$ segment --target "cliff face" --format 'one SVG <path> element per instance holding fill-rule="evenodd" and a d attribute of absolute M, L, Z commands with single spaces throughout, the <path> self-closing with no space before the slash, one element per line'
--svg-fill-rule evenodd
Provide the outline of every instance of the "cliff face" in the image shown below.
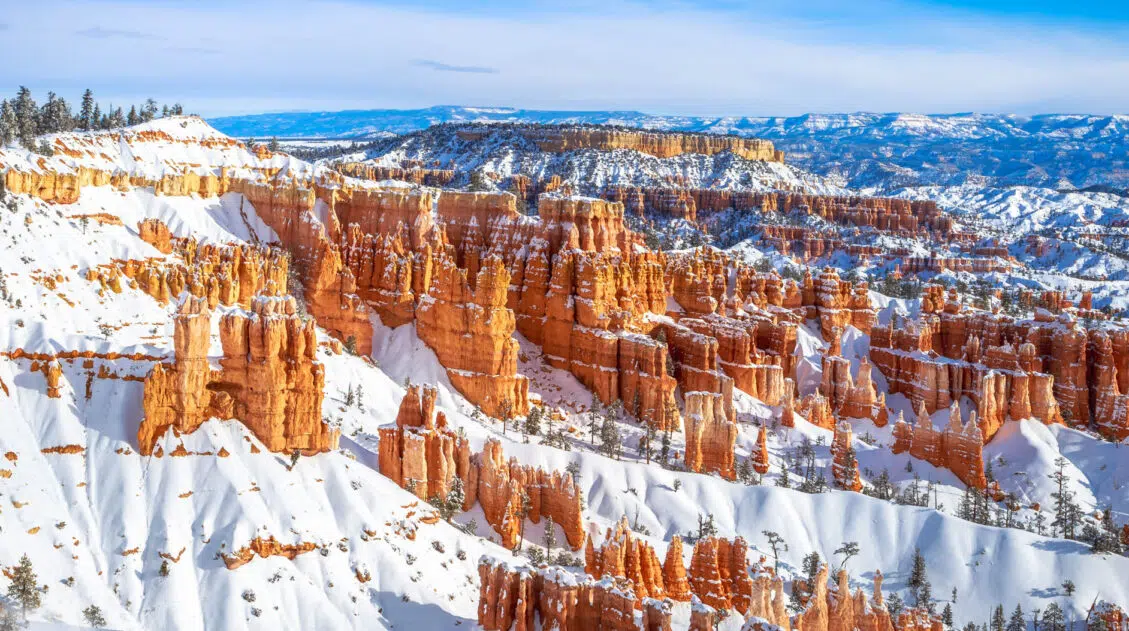
<path fill-rule="evenodd" d="M 975 413 L 966 425 L 962 422 L 959 404 L 955 402 L 951 406 L 949 423 L 944 430 L 936 431 L 924 407 L 920 407 L 915 425 L 908 424 L 899 416 L 893 430 L 895 442 L 892 448 L 895 454 L 907 452 L 917 458 L 925 460 L 936 466 L 952 470 L 965 484 L 982 489 L 987 485 L 984 468 L 982 431 L 976 422 Z"/>
<path fill-rule="evenodd" d="M 690 392 L 686 394 L 684 427 L 686 444 L 685 464 L 690 471 L 703 472 L 716 472 L 726 479 L 735 480 L 736 474 L 734 448 L 738 432 L 736 423 L 731 421 L 732 411 L 727 411 L 725 403 L 721 395 L 704 392 Z"/>
<path fill-rule="evenodd" d="M 237 418 L 272 451 L 289 453 L 296 450 L 309 454 L 336 449 L 338 434 L 323 423 L 321 413 L 325 371 L 315 358 L 316 340 L 313 321 L 303 321 L 298 315 L 292 298 L 279 299 L 264 297 L 253 300 L 250 313 L 230 312 L 219 322 L 222 347 L 221 370 L 211 370 L 207 354 L 210 343 L 211 312 L 203 298 L 188 298 L 176 316 L 174 339 L 176 352 L 173 363 L 157 364 L 146 379 L 143 403 L 145 416 L 138 430 L 138 449 L 144 456 L 152 453 L 156 440 L 170 427 L 181 433 L 193 433 L 207 418 Z"/>
<path fill-rule="evenodd" d="M 582 513 L 582 491 L 569 475 L 521 465 L 516 459 L 506 460 L 499 441 L 488 441 L 480 453 L 472 454 L 467 441 L 448 428 L 444 413 L 435 411 L 436 388 L 410 386 L 401 404 L 395 423 L 380 428 L 379 466 L 381 473 L 422 499 L 445 498 L 457 479 L 462 484 L 464 497 L 463 511 L 479 504 L 487 521 L 500 536 L 502 545 L 513 549 L 517 544 L 525 526 L 521 517 L 522 497 L 527 498 L 530 507 L 526 518 L 536 524 L 543 518 L 550 519 L 560 527 L 569 546 L 576 550 L 584 546 L 585 534 Z"/>
<path fill-rule="evenodd" d="M 784 156 L 782 152 L 775 150 L 771 142 L 757 139 L 706 134 L 691 134 L 671 132 L 652 132 L 591 127 L 550 127 L 546 128 L 518 128 L 519 133 L 538 146 L 541 151 L 558 153 L 580 149 L 593 149 L 607 151 L 617 149 L 628 149 L 662 158 L 666 158 L 688 153 L 710 155 L 727 151 L 749 160 L 783 162 Z M 460 129 L 458 135 L 465 140 L 474 140 L 483 136 L 487 132 L 474 128 Z"/>
<path fill-rule="evenodd" d="M 119 260 L 111 264 L 88 270 L 86 279 L 98 282 L 116 292 L 121 292 L 121 276 L 130 279 L 130 284 L 164 304 L 176 300 L 184 291 L 194 297 L 205 299 L 209 308 L 214 310 L 218 305 L 250 308 L 254 298 L 259 295 L 280 296 L 287 292 L 289 260 L 284 251 L 277 248 L 242 244 L 199 244 L 195 239 L 170 237 L 157 244 L 167 245 L 170 253 L 175 252 L 180 260 L 173 259 Z M 160 240 L 162 224 L 151 219 L 148 229 Z"/>
<path fill-rule="evenodd" d="M 552 568 L 535 569 L 510 567 L 504 562 L 485 557 L 479 563 L 480 589 L 478 624 L 487 631 L 532 631 L 537 628 L 571 631 L 637 631 L 635 620 L 635 596 L 629 582 L 606 579 L 578 578 L 564 570 Z M 670 629 L 670 611 L 652 603 L 645 615 L 650 621 L 648 629 Z"/>
<path fill-rule="evenodd" d="M 499 258 L 491 257 L 485 261 L 477 276 L 473 290 L 467 281 L 467 273 L 459 269 L 447 258 L 440 265 L 430 292 L 420 303 L 417 313 L 417 330 L 422 340 L 432 348 L 447 371 L 453 385 L 481 407 L 489 416 L 509 418 L 528 414 L 528 380 L 517 373 L 518 342 L 511 337 L 516 327 L 513 312 L 505 307 L 509 285 L 509 274 Z"/>
<path fill-rule="evenodd" d="M 939 616 L 918 608 L 905 608 L 894 622 L 884 603 L 881 572 L 875 572 L 873 595 L 868 598 L 860 589 L 851 593 L 847 573 L 841 569 L 831 583 L 827 566 L 820 567 L 810 596 L 799 613 L 790 616 L 783 581 L 763 561 L 748 565 L 744 541 L 707 538 L 696 543 L 690 574 L 694 592 L 685 599 L 691 603 L 690 629 L 710 631 L 726 616 L 722 611 L 745 617 L 744 631 L 792 630 L 815 631 L 940 631 L 944 626 Z M 485 629 L 499 631 L 542 628 L 582 631 L 588 629 L 637 629 L 632 612 L 641 608 L 643 629 L 670 629 L 670 602 L 643 596 L 632 578 L 604 570 L 600 581 L 589 575 L 578 577 L 559 567 L 517 568 L 486 556 L 479 561 L 481 582 L 478 622 Z M 597 553 L 600 558 L 615 562 L 624 556 L 622 532 L 615 534 Z M 1105 607 L 1100 610 L 1107 619 L 1120 623 L 1125 617 L 1114 607 Z"/>
<path fill-rule="evenodd" d="M 1017 322 L 1010 318 L 981 311 L 963 312 L 956 302 L 940 303 L 940 298 L 928 301 L 931 312 L 899 329 L 892 326 L 874 328 L 871 340 L 871 358 L 887 378 L 892 393 L 902 393 L 931 413 L 966 395 L 976 404 L 983 440 L 989 441 L 1005 420 L 1033 417 L 1045 423 L 1062 422 L 1067 415 L 1077 424 L 1092 420 L 1099 400 L 1115 401 L 1121 392 L 1097 387 L 1104 374 L 1111 385 L 1116 378 L 1117 353 L 1112 341 L 1104 347 L 1102 330 L 1093 332 L 1095 346 L 1108 348 L 1107 359 L 1101 360 L 1099 354 L 1088 354 L 1089 335 L 1069 321 L 1040 320 Z"/>

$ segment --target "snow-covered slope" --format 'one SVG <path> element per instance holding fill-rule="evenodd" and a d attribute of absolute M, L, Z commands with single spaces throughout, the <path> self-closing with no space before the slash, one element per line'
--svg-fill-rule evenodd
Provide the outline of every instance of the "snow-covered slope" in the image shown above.
<path fill-rule="evenodd" d="M 456 517 L 457 525 L 421 521 L 430 509 L 376 471 L 377 427 L 394 420 L 407 381 L 438 385 L 440 406 L 453 427 L 464 430 L 476 450 L 491 437 L 524 463 L 559 469 L 577 463 L 590 533 L 598 534 L 625 515 L 636 516 L 661 554 L 672 536 L 696 529 L 699 514 L 712 514 L 724 536 L 742 535 L 761 553 L 769 553 L 763 531 L 782 532 L 790 546 L 783 558 L 786 577 L 798 573 L 803 555 L 816 550 L 826 559 L 845 541 L 858 541 L 862 552 L 849 565 L 857 584 L 867 587 L 877 568 L 886 574 L 886 590 L 904 590 L 914 547 L 926 556 L 935 593 L 943 603 L 953 587 L 959 589 L 959 623 L 984 620 L 997 603 L 1043 608 L 1053 600 L 1081 617 L 1094 597 L 1129 604 L 1129 559 L 1089 554 L 1084 545 L 1021 531 L 971 524 L 952 515 L 961 490 L 953 475 L 916 462 L 916 472 L 937 479 L 946 510 L 905 506 L 841 491 L 812 495 L 772 486 L 787 455 L 805 438 L 830 442 L 830 433 L 805 423 L 771 432 L 772 471 L 759 487 L 649 465 L 633 455 L 617 461 L 593 453 L 582 435 L 568 452 L 524 440 L 513 429 L 473 414 L 474 408 L 451 387 L 444 370 L 410 324 L 391 330 L 377 321 L 372 359 L 318 349 L 326 376 L 323 416 L 342 428 L 341 449 L 297 461 L 270 453 L 238 422 L 213 420 L 191 435 L 161 438 L 166 455 L 183 444 L 188 457 L 141 457 L 135 437 L 141 416 L 142 378 L 154 360 L 124 356 L 170 357 L 174 304 L 163 306 L 135 288 L 113 294 L 84 279 L 87 270 L 115 259 L 165 257 L 138 237 L 137 221 L 159 217 L 178 235 L 216 242 L 273 241 L 274 235 L 243 197 L 156 196 L 151 189 L 84 186 L 77 203 L 60 206 L 17 195 L 0 206 L 0 273 L 7 296 L 0 305 L 0 447 L 0 490 L 0 568 L 28 553 L 46 590 L 37 621 L 82 626 L 82 608 L 98 605 L 112 627 L 127 629 L 441 629 L 474 627 L 478 595 L 477 561 L 481 555 L 507 556 L 478 509 Z M 249 174 L 278 169 L 306 176 L 324 168 L 277 155 L 261 159 L 193 118 L 161 120 L 123 134 L 154 134 L 142 149 L 111 134 L 77 134 L 90 151 L 49 159 L 53 168 L 91 167 L 155 179 L 170 171 L 224 167 Z M 1066 456 L 1086 510 L 1112 505 L 1123 522 L 1129 501 L 1122 487 L 1118 449 L 1085 433 L 1014 423 L 991 444 L 1003 486 L 1033 501 L 1047 501 L 1044 476 L 1057 453 Z M 548 366 L 535 347 L 522 339 L 521 372 L 530 376 L 534 393 L 578 418 L 593 399 L 574 377 Z M 219 556 L 271 535 L 284 544 L 312 543 L 316 548 L 291 560 L 271 555 L 230 571 Z M 908 483 L 907 456 L 888 456 L 889 431 L 873 428 L 875 446 L 856 438 L 860 463 L 875 471 L 887 468 L 897 483 Z M 28 357 L 10 358 L 16 348 L 28 353 L 89 352 L 91 362 L 63 362 L 60 398 L 47 397 L 44 378 Z M 746 457 L 757 436 L 754 424 L 780 413 L 751 397 L 738 395 L 740 457 Z M 804 328 L 799 342 L 805 390 L 818 381 L 823 341 Z M 865 336 L 849 330 L 844 352 L 856 362 L 865 352 Z M 682 166 L 718 178 L 718 165 L 690 156 Z M 30 156 L 9 148 L 5 162 L 35 169 Z M 344 393 L 363 384 L 361 404 L 346 406 Z M 1066 578 L 1075 581 L 1078 594 L 1066 599 L 1058 587 Z M 625 423 L 626 444 L 633 445 L 641 429 Z M 81 215 L 106 215 L 121 222 L 81 221 Z M 213 330 L 210 360 L 219 360 L 218 332 Z M 620 170 L 614 154 L 605 164 L 609 179 Z M 826 467 L 830 453 L 820 445 L 817 460 Z M 674 619 L 685 624 L 688 606 L 681 605 Z M 92 379 L 102 369 L 124 378 Z M 75 453 L 51 453 L 51 448 L 72 445 Z M 526 536 L 539 541 L 540 529 L 531 526 Z M 456 526 L 478 522 L 476 533 Z"/>
<path fill-rule="evenodd" d="M 735 134 L 770 139 L 788 155 L 789 161 L 822 175 L 837 176 L 853 187 L 893 188 L 908 185 L 976 183 L 998 185 L 1028 184 L 1058 188 L 1103 185 L 1123 190 L 1128 188 L 1129 116 L 965 114 L 931 115 L 900 113 L 809 114 L 793 117 L 704 117 L 651 115 L 637 112 L 596 111 L 582 112 L 441 106 L 418 110 L 379 110 L 249 115 L 212 119 L 218 129 L 238 137 L 362 138 L 387 133 L 404 134 L 444 122 L 496 122 L 613 124 L 653 129 Z"/>

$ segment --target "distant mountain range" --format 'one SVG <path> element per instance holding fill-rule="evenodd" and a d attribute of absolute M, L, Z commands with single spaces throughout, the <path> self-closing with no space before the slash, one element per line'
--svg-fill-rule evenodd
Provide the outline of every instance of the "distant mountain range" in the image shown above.
<path fill-rule="evenodd" d="M 559 111 L 439 106 L 415 110 L 372 110 L 262 114 L 210 119 L 216 128 L 232 136 L 249 137 L 373 139 L 417 131 L 439 123 L 462 122 L 516 122 L 550 124 L 610 124 L 649 129 L 730 134 L 771 139 L 786 153 L 789 161 L 818 174 L 830 176 L 851 187 L 887 190 L 904 186 L 975 184 L 994 186 L 1029 185 L 1060 189 L 1095 187 L 1114 190 L 1129 189 L 1129 116 L 956 114 L 930 115 L 898 113 L 809 114 L 795 117 L 703 117 L 654 115 L 628 111 Z"/>

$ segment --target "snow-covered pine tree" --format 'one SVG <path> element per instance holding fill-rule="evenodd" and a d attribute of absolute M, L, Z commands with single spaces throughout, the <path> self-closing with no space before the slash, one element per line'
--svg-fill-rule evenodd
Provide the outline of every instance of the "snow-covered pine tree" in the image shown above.
<path fill-rule="evenodd" d="M 78 124 L 82 130 L 89 130 L 93 128 L 95 123 L 95 104 L 92 90 L 86 89 L 83 93 L 79 115 Z"/>

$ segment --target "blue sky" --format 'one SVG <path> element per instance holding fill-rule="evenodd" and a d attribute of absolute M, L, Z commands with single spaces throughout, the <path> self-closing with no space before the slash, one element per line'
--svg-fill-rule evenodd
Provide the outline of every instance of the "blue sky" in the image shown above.
<path fill-rule="evenodd" d="M 23 83 L 39 93 L 51 89 L 72 98 L 89 85 L 103 100 L 130 101 L 152 95 L 206 115 L 297 110 L 421 107 L 438 104 L 489 105 L 561 109 L 634 109 L 657 113 L 709 115 L 794 115 L 807 112 L 853 111 L 1129 113 L 1129 3 L 1028 1 L 826 0 L 807 1 L 663 0 L 498 1 L 258 0 L 237 1 L 123 0 L 0 0 L 0 79 L 10 92 Z"/>

